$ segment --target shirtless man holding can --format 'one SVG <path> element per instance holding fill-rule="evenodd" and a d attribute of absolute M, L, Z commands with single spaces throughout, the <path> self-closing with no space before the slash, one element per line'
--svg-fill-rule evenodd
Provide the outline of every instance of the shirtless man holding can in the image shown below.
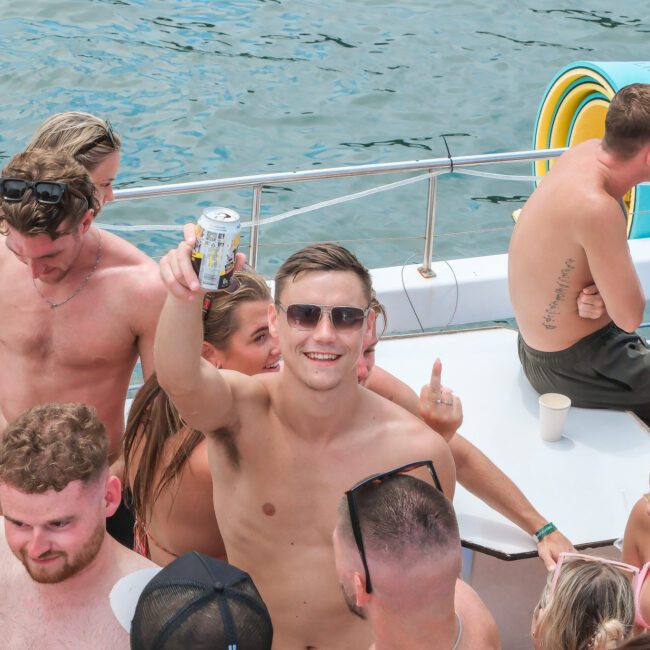
<path fill-rule="evenodd" d="M 189 259 L 193 238 L 188 231 L 185 241 L 161 260 L 161 273 L 169 292 L 158 326 L 154 351 L 158 379 L 187 423 L 206 433 L 214 487 L 213 498 L 229 561 L 250 573 L 269 608 L 274 625 L 274 646 L 283 650 L 356 650 L 371 644 L 370 626 L 350 613 L 342 600 L 334 566 L 331 532 L 336 523 L 338 501 L 345 490 L 362 477 L 416 460 L 432 459 L 445 494 L 452 499 L 456 472 L 446 442 L 417 418 L 357 384 L 356 368 L 365 338 L 370 336 L 374 315 L 370 307 L 371 280 L 366 269 L 346 250 L 333 244 L 311 245 L 289 257 L 276 274 L 275 305 L 269 306 L 269 330 L 279 337 L 284 366 L 279 373 L 250 377 L 231 371 L 221 371 L 201 359 L 201 290 Z"/>

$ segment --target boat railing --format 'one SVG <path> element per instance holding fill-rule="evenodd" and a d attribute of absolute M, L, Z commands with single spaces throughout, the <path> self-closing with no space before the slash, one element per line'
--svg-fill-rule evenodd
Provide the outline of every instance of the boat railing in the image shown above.
<path fill-rule="evenodd" d="M 252 188 L 251 220 L 247 224 L 251 230 L 248 260 L 253 267 L 257 265 L 260 227 L 265 223 L 279 218 L 260 219 L 262 208 L 262 192 L 264 187 L 292 183 L 382 174 L 425 172 L 424 176 L 408 180 L 419 180 L 428 177 L 428 191 L 424 237 L 423 260 L 419 270 L 423 277 L 433 277 L 432 264 L 436 214 L 437 176 L 446 173 L 461 172 L 471 167 L 499 163 L 515 163 L 555 158 L 559 156 L 565 148 L 471 155 L 337 167 L 288 172 L 268 173 L 208 180 L 122 189 L 115 191 L 115 199 L 120 201 L 239 188 Z M 410 181 L 406 180 L 391 185 L 397 186 Z M 298 209 L 290 212 L 294 214 L 306 211 Z"/>

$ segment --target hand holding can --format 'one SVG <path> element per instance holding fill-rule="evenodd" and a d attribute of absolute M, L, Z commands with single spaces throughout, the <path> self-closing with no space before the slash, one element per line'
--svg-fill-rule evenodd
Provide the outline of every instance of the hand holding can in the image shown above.
<path fill-rule="evenodd" d="M 233 291 L 237 288 L 233 277 L 236 256 L 240 241 L 240 217 L 236 211 L 222 207 L 210 207 L 203 210 L 196 226 L 196 240 L 191 254 L 192 264 L 202 289 L 213 291 L 220 290 Z"/>

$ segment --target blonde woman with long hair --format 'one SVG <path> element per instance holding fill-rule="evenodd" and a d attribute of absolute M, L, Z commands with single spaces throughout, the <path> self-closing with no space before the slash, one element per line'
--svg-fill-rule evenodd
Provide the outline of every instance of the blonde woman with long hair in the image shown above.
<path fill-rule="evenodd" d="M 100 206 L 114 198 L 112 185 L 115 179 L 120 161 L 119 154 L 121 147 L 121 140 L 108 121 L 83 111 L 68 111 L 53 115 L 40 125 L 26 149 L 41 149 L 61 151 L 69 154 L 87 170 L 95 186 Z"/>
<path fill-rule="evenodd" d="M 554 571 L 549 576 L 538 605 L 534 613 L 531 631 L 535 650 L 613 650 L 629 638 L 633 632 L 635 617 L 634 597 L 632 583 L 638 575 L 638 568 L 623 563 L 576 553 L 562 553 Z"/>

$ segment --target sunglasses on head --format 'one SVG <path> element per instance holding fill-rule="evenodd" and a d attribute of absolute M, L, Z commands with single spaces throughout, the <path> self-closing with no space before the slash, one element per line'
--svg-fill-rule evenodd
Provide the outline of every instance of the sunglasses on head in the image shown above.
<path fill-rule="evenodd" d="M 609 565 L 617 569 L 629 577 L 634 589 L 639 573 L 639 568 L 635 566 L 621 562 L 605 558 L 578 553 L 570 552 L 564 552 L 559 554 L 559 558 L 554 570 L 549 591 L 549 602 L 553 599 L 561 571 L 563 566 L 566 566 L 566 561 L 578 560 Z"/>
<path fill-rule="evenodd" d="M 341 331 L 348 331 L 359 330 L 362 326 L 371 308 L 363 308 L 351 306 L 331 306 L 308 304 L 293 304 L 285 306 L 276 300 L 276 306 L 286 313 L 288 324 L 294 328 L 307 331 L 315 329 L 322 318 L 323 313 L 327 313 L 334 328 Z"/>
<path fill-rule="evenodd" d="M 31 181 L 22 179 L 8 178 L 1 177 L 0 180 L 0 194 L 3 200 L 10 202 L 17 202 L 21 201 L 28 190 L 31 190 L 33 197 L 37 202 L 50 205 L 57 204 L 61 201 L 67 186 L 65 183 L 50 181 Z"/>
<path fill-rule="evenodd" d="M 104 132 L 99 134 L 97 137 L 79 149 L 75 155 L 80 155 L 86 153 L 95 147 L 103 143 L 104 142 L 109 143 L 112 148 L 117 150 L 118 148 L 113 129 L 109 120 L 104 120 Z"/>
<path fill-rule="evenodd" d="M 362 535 L 355 494 L 356 496 L 363 490 L 371 488 L 373 486 L 377 486 L 398 475 L 407 474 L 420 468 L 425 468 L 429 470 L 435 487 L 442 493 L 441 485 L 431 459 L 413 462 L 386 472 L 373 475 L 361 481 L 345 492 L 347 500 L 353 534 L 362 562 L 365 574 L 365 588 L 367 593 L 372 593 L 372 588 Z"/>

